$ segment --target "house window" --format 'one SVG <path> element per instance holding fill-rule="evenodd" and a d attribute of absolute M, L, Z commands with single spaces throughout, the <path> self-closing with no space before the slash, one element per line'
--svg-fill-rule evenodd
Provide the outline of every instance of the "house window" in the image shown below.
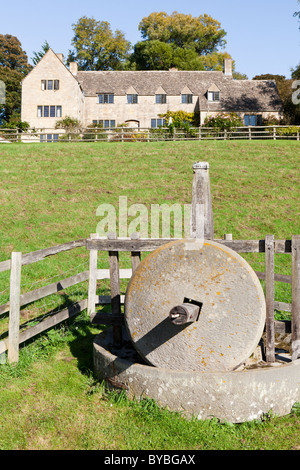
<path fill-rule="evenodd" d="M 220 101 L 220 92 L 218 91 L 208 91 L 208 101 L 214 102 L 215 101 Z"/>
<path fill-rule="evenodd" d="M 184 104 L 191 104 L 193 99 L 193 95 L 191 94 L 182 94 L 181 97 L 181 103 Z"/>
<path fill-rule="evenodd" d="M 128 94 L 127 97 L 127 103 L 130 104 L 137 104 L 138 102 L 138 95 L 136 94 Z"/>
<path fill-rule="evenodd" d="M 115 128 L 116 126 L 116 121 L 114 120 L 93 120 L 93 124 L 101 128 Z"/>
<path fill-rule="evenodd" d="M 61 118 L 62 116 L 62 106 L 56 106 L 52 105 L 50 106 L 47 105 L 43 106 L 38 106 L 37 109 L 37 117 L 41 118 L 44 117 Z"/>
<path fill-rule="evenodd" d="M 98 97 L 98 103 L 101 104 L 114 104 L 114 94 L 110 94 L 104 93 L 106 94 L 99 94 Z"/>
<path fill-rule="evenodd" d="M 56 107 L 54 106 L 50 106 L 50 117 L 56 117 Z"/>
<path fill-rule="evenodd" d="M 155 96 L 155 100 L 156 104 L 166 104 L 166 94 L 156 94 Z"/>
<path fill-rule="evenodd" d="M 151 128 L 157 128 L 161 127 L 166 126 L 166 120 L 164 119 L 158 118 L 160 119 L 151 119 Z"/>
<path fill-rule="evenodd" d="M 60 86 L 60 84 L 59 80 L 41 80 L 41 88 L 43 91 L 48 90 L 59 90 Z"/>
<path fill-rule="evenodd" d="M 261 126 L 262 124 L 262 115 L 251 115 L 245 114 L 244 117 L 244 122 L 245 126 Z"/>
<path fill-rule="evenodd" d="M 40 141 L 41 143 L 46 142 L 58 142 L 59 135 L 57 134 L 41 134 L 40 137 Z"/>

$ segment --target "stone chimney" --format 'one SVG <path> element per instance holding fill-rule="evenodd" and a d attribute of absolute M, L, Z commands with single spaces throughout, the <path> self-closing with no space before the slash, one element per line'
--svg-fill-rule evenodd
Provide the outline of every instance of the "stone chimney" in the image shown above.
<path fill-rule="evenodd" d="M 64 58 L 64 57 L 62 53 L 58 53 L 56 54 L 58 58 L 59 58 L 62 63 Z"/>
<path fill-rule="evenodd" d="M 232 76 L 232 59 L 224 59 L 224 75 L 228 76 Z"/>
<path fill-rule="evenodd" d="M 78 69 L 78 64 L 75 62 L 70 62 L 69 67 L 71 73 L 75 76 L 77 75 Z"/>

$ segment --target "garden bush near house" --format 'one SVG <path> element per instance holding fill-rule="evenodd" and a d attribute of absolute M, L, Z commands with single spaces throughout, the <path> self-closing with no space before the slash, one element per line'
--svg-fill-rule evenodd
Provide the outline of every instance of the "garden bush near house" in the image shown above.
<path fill-rule="evenodd" d="M 276 130 L 276 134 L 280 136 L 297 136 L 297 135 L 299 132 L 299 128 L 296 126 L 288 126 L 290 127 L 285 127 L 277 129 Z"/>
<path fill-rule="evenodd" d="M 299 135 L 300 132 L 299 127 L 295 126 L 277 127 L 278 126 L 280 125 L 277 120 L 277 124 L 273 122 L 274 123 L 269 123 L 267 125 L 264 121 L 264 125 L 266 125 L 265 131 L 266 130 L 267 131 L 269 135 L 273 135 L 274 131 L 274 127 L 271 126 L 276 126 L 276 132 L 276 136 L 289 138 L 290 137 L 292 138 Z"/>
<path fill-rule="evenodd" d="M 152 140 L 159 141 L 164 141 L 172 139 L 173 135 L 173 133 L 170 129 L 169 126 L 165 127 L 160 126 L 157 128 L 153 128 L 149 129 L 149 137 L 152 142 Z"/>
<path fill-rule="evenodd" d="M 148 136 L 147 132 L 143 131 L 134 131 L 131 129 L 126 130 L 128 131 L 119 132 L 121 131 L 116 131 L 116 133 L 111 136 L 110 141 L 116 142 L 120 141 L 133 142 L 142 142 L 147 141 L 148 137 Z"/>
<path fill-rule="evenodd" d="M 98 123 L 94 123 L 86 127 L 88 128 L 83 133 L 82 139 L 85 140 L 93 141 L 98 140 L 107 140 L 107 134 L 103 129 L 103 124 Z"/>
<path fill-rule="evenodd" d="M 184 132 L 176 135 L 177 137 L 186 138 L 192 137 L 190 138 L 196 137 L 197 131 L 193 127 L 199 127 L 200 121 L 200 115 L 198 112 L 190 113 L 180 110 L 182 111 L 171 111 L 159 116 L 166 120 L 169 131 L 172 137 L 176 131 L 174 129 L 178 129 Z"/>
<path fill-rule="evenodd" d="M 60 140 L 76 140 L 81 139 L 82 126 L 78 120 L 69 116 L 64 117 L 66 118 L 60 120 L 56 122 L 55 127 L 55 129 L 62 129 L 66 130 L 64 135 L 60 136 Z"/>
<path fill-rule="evenodd" d="M 19 133 L 20 134 L 28 131 L 30 127 L 29 123 L 25 121 L 21 121 L 20 116 L 16 114 L 12 116 L 8 122 L 4 121 L 3 121 L 1 126 L 0 127 L 0 137 L 4 138 L 5 139 L 10 139 L 10 137 L 15 141 L 21 141 Z M 1 134 L 1 128 L 5 130 Z M 6 130 L 12 131 L 7 133 Z"/>
<path fill-rule="evenodd" d="M 217 113 L 213 115 L 206 117 L 203 126 L 204 127 L 212 128 L 216 131 L 215 134 L 217 136 L 226 131 L 229 132 L 237 127 L 242 126 L 242 121 L 240 117 L 236 113 L 232 112 L 233 113 Z"/>

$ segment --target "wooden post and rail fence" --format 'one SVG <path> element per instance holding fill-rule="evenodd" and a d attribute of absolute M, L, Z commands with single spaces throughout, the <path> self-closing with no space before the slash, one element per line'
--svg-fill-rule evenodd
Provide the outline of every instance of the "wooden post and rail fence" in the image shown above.
<path fill-rule="evenodd" d="M 124 295 L 120 295 L 120 279 L 129 279 L 139 263 L 143 252 L 150 252 L 175 239 L 141 239 L 134 235 L 130 238 L 117 238 L 113 235 L 106 238 L 99 238 L 94 234 L 88 239 L 83 239 L 26 254 L 13 252 L 10 260 L 0 262 L 0 272 L 10 270 L 10 301 L 0 306 L 0 316 L 9 312 L 9 321 L 8 336 L 0 341 L 0 356 L 7 353 L 8 363 L 17 363 L 19 356 L 19 345 L 66 320 L 75 316 L 87 309 L 93 323 L 101 325 L 109 324 L 113 326 L 115 342 L 119 342 L 121 338 L 121 330 L 125 315 L 121 311 L 121 305 L 124 301 Z M 268 235 L 265 239 L 257 240 L 233 240 L 228 235 L 221 240 L 214 240 L 240 253 L 265 253 L 265 271 L 256 273 L 258 278 L 265 281 L 266 316 L 265 334 L 266 338 L 265 349 L 266 361 L 271 363 L 275 361 L 275 332 L 286 333 L 292 333 L 292 361 L 300 358 L 300 236 L 296 235 L 284 240 L 275 240 L 273 235 Z M 86 247 L 89 252 L 89 270 L 60 281 L 24 294 L 20 293 L 22 266 L 31 264 L 62 252 L 75 249 L 81 247 Z M 69 307 L 47 317 L 36 325 L 20 331 L 20 308 L 37 300 L 58 292 L 84 281 L 89 281 L 88 298 L 77 301 Z M 274 297 L 274 282 L 290 283 L 292 287 L 291 303 L 277 302 Z M 284 254 L 291 257 L 291 275 L 283 275 L 274 273 L 274 256 L 279 253 Z M 110 279 L 111 296 L 96 296 L 97 280 Z M 128 252 L 131 257 L 131 269 L 120 269 L 119 252 Z M 109 263 L 109 269 L 98 269 L 98 251 L 107 252 Z M 274 321 L 274 310 L 291 312 L 291 321 Z M 97 305 L 111 304 L 111 313 L 97 312 Z"/>
<path fill-rule="evenodd" d="M 24 130 L 0 128 L 0 143 L 6 143 L 19 142 L 30 143 L 38 142 L 42 143 L 71 142 L 149 142 L 163 140 L 161 141 L 202 140 L 255 140 L 259 139 L 276 140 L 290 139 L 300 141 L 300 126 L 292 125 L 286 126 L 274 125 L 272 126 L 248 126 L 233 128 L 226 130 L 203 127 L 205 126 L 191 128 L 188 130 L 175 128 L 171 131 L 168 127 L 150 128 L 130 127 L 98 128 L 93 127 L 85 128 L 81 128 L 76 131 L 70 132 L 64 130 L 50 129 L 30 129 Z"/>

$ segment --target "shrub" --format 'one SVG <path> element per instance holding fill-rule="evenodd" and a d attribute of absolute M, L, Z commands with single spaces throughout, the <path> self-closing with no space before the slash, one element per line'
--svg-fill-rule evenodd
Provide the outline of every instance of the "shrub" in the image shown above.
<path fill-rule="evenodd" d="M 236 113 L 232 112 L 233 113 L 218 113 L 214 115 L 208 116 L 205 119 L 203 126 L 213 128 L 220 131 L 224 131 L 226 130 L 228 131 L 236 127 L 242 126 L 242 122 L 241 119 Z"/>
<path fill-rule="evenodd" d="M 81 126 L 78 120 L 70 117 L 71 116 L 66 116 L 65 118 L 60 120 L 56 122 L 55 128 L 58 129 L 64 129 L 66 133 L 62 136 L 61 136 L 63 140 L 68 139 L 76 139 L 76 140 L 80 138 L 79 134 L 81 133 Z"/>
<path fill-rule="evenodd" d="M 290 127 L 277 128 L 276 130 L 276 134 L 280 136 L 297 136 L 297 135 L 299 132 L 299 127 L 295 126 L 288 126 Z"/>

